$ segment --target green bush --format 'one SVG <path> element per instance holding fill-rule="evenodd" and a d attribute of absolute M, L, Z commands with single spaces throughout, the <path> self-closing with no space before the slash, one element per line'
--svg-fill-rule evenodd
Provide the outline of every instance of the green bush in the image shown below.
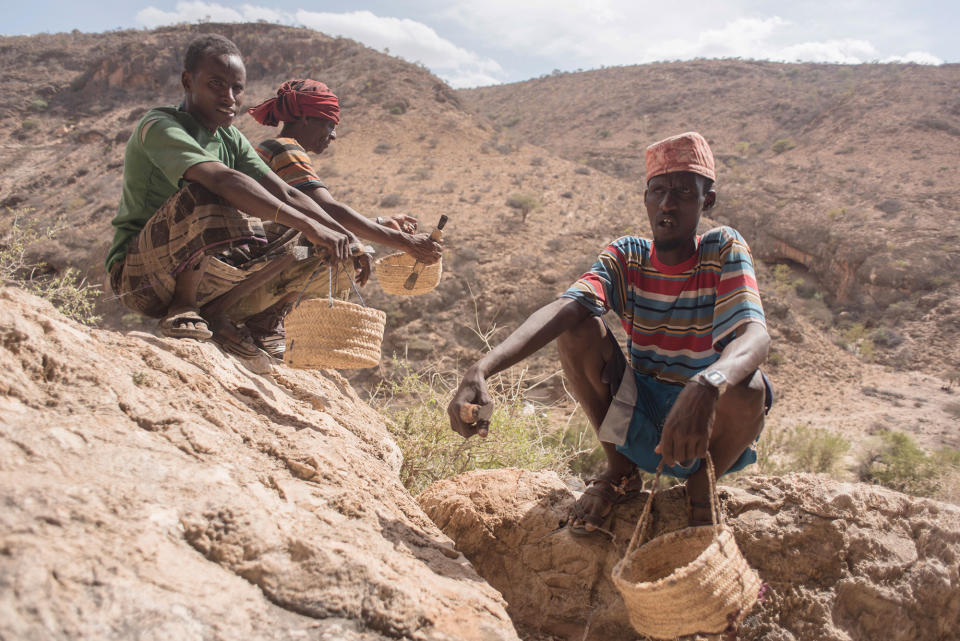
<path fill-rule="evenodd" d="M 862 481 L 876 483 L 910 494 L 921 496 L 935 496 L 939 493 L 944 479 L 960 472 L 960 450 L 945 448 L 937 450 L 931 455 L 918 446 L 912 436 L 906 433 L 884 430 L 878 434 L 875 442 L 867 450 L 860 467 L 859 476 Z"/>
<path fill-rule="evenodd" d="M 840 435 L 832 433 L 822 428 L 812 428 L 807 425 L 799 425 L 793 429 L 787 443 L 790 457 L 796 470 L 820 473 L 832 473 L 842 458 L 850 450 L 850 443 Z"/>
<path fill-rule="evenodd" d="M 59 274 L 53 273 L 47 265 L 41 262 L 30 262 L 27 253 L 31 245 L 39 240 L 52 238 L 58 230 L 50 229 L 42 233 L 38 232 L 30 225 L 22 222 L 20 216 L 15 216 L 10 230 L 6 237 L 0 241 L 0 279 L 5 283 L 19 287 L 48 300 L 63 314 L 83 324 L 95 324 L 101 317 L 95 314 L 95 301 L 99 292 L 99 287 L 88 285 L 77 269 L 69 267 Z"/>
<path fill-rule="evenodd" d="M 792 140 L 788 138 L 779 139 L 774 142 L 772 146 L 772 149 L 776 154 L 780 154 L 793 149 L 797 146 Z"/>
<path fill-rule="evenodd" d="M 846 439 L 823 428 L 813 428 L 804 423 L 790 428 L 780 428 L 774 425 L 768 426 L 764 431 L 758 443 L 757 471 L 764 474 L 784 474 L 794 472 L 807 472 L 833 474 L 838 472 L 838 465 L 850 448 L 850 443 Z"/>
<path fill-rule="evenodd" d="M 370 403 L 383 415 L 403 454 L 403 462 L 400 473 L 402 482 L 415 495 L 434 482 L 471 470 L 515 467 L 532 470 L 552 470 L 562 475 L 570 474 L 571 462 L 587 453 L 584 435 L 564 428 L 553 411 L 528 399 L 523 378 L 526 371 L 505 373 L 491 378 L 487 385 L 495 406 L 488 438 L 482 439 L 476 436 L 465 439 L 450 428 L 446 407 L 459 382 L 455 375 L 441 373 L 433 369 L 415 370 L 406 361 L 401 361 L 394 376 L 380 384 L 371 397 Z"/>
<path fill-rule="evenodd" d="M 28 110 L 34 112 L 40 112 L 44 111 L 48 109 L 48 102 L 40 98 L 36 98 L 31 100 L 28 106 Z"/>
<path fill-rule="evenodd" d="M 526 218 L 530 212 L 542 206 L 539 200 L 534 195 L 527 193 L 516 193 L 507 198 L 506 204 L 511 208 L 519 210 L 522 215 L 522 219 L 525 223 Z"/>

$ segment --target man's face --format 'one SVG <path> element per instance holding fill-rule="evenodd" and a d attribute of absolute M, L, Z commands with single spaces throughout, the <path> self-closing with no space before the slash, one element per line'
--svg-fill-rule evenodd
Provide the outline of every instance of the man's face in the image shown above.
<path fill-rule="evenodd" d="M 318 154 L 322 153 L 336 137 L 336 124 L 329 119 L 316 117 L 305 117 L 298 138 L 301 145 L 308 151 Z"/>
<path fill-rule="evenodd" d="M 229 127 L 235 119 L 241 105 L 245 84 L 245 68 L 240 56 L 223 54 L 218 55 L 206 54 L 202 58 L 193 72 L 182 72 L 182 83 L 186 93 L 186 111 L 192 115 L 205 127 L 212 131 L 219 127 Z"/>
<path fill-rule="evenodd" d="M 692 172 L 683 171 L 664 174 L 654 177 L 649 181 L 645 194 L 645 204 L 653 234 L 655 246 L 658 252 L 668 251 L 680 248 L 694 240 L 701 212 L 712 207 L 715 201 L 715 194 L 712 190 L 704 194 L 703 189 L 705 178 Z"/>

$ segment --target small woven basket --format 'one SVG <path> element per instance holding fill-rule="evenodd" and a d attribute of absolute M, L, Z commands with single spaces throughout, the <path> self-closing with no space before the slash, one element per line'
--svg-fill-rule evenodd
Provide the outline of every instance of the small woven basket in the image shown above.
<path fill-rule="evenodd" d="M 431 265 L 416 261 L 414 257 L 405 253 L 396 253 L 377 260 L 375 264 L 375 272 L 380 286 L 386 293 L 401 296 L 416 296 L 428 293 L 437 287 L 440 281 L 442 273 L 442 259 Z M 413 288 L 408 290 L 403 285 L 415 270 L 419 273 Z"/>
<path fill-rule="evenodd" d="M 292 367 L 304 369 L 358 369 L 376 366 L 380 361 L 386 316 L 385 312 L 365 306 L 361 298 L 361 304 L 332 298 L 332 293 L 326 298 L 315 298 L 296 303 L 294 309 L 285 317 L 286 347 L 283 360 Z M 330 284 L 332 289 L 332 269 L 328 269 Z"/>
<path fill-rule="evenodd" d="M 757 601 L 762 583 L 741 553 L 731 531 L 724 523 L 717 499 L 713 465 L 708 453 L 707 462 L 711 496 L 713 525 L 686 528 L 660 536 L 642 545 L 638 545 L 648 528 L 651 508 L 656 490 L 656 482 L 643 511 L 625 555 L 613 569 L 612 577 L 625 602 L 631 623 L 638 633 L 655 639 L 669 639 L 692 634 L 719 634 L 744 617 Z"/>

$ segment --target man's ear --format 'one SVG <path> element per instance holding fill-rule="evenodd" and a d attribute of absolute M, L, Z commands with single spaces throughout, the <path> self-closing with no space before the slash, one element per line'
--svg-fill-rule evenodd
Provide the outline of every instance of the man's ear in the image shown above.
<path fill-rule="evenodd" d="M 705 195 L 703 204 L 702 211 L 706 211 L 712 209 L 716 202 L 716 193 L 714 189 L 710 189 Z"/>
<path fill-rule="evenodd" d="M 185 91 L 189 92 L 192 83 L 192 79 L 191 74 L 187 71 L 183 71 L 181 75 L 181 85 Z"/>

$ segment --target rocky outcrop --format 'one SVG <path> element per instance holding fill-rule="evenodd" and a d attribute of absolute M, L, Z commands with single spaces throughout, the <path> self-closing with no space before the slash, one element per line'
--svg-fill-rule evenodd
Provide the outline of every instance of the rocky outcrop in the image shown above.
<path fill-rule="evenodd" d="M 721 499 L 742 552 L 770 587 L 765 600 L 746 620 L 740 639 L 778 641 L 945 641 L 955 638 L 960 625 L 960 510 L 956 506 L 910 497 L 878 487 L 837 482 L 810 475 L 748 478 L 745 488 L 721 488 Z M 562 525 L 575 496 L 555 474 L 513 470 L 472 472 L 435 484 L 419 497 L 420 504 L 489 582 L 503 593 L 515 622 L 564 639 L 634 640 L 621 598 L 609 578 L 614 564 L 621 558 L 647 495 L 618 508 L 611 526 L 612 539 L 602 534 L 585 538 L 574 537 Z M 685 500 L 681 486 L 658 494 L 654 506 L 654 534 L 685 526 Z"/>
<path fill-rule="evenodd" d="M 347 382 L 334 372 L 310 373 L 279 367 L 270 375 L 257 375 L 209 344 L 95 330 L 69 322 L 44 302 L 15 288 L 0 288 L 0 580 L 0 639 L 333 639 L 350 641 L 395 639 L 505 641 L 518 639 L 499 594 L 488 586 L 425 515 L 398 481 L 399 451 L 378 415 L 357 398 Z"/>

